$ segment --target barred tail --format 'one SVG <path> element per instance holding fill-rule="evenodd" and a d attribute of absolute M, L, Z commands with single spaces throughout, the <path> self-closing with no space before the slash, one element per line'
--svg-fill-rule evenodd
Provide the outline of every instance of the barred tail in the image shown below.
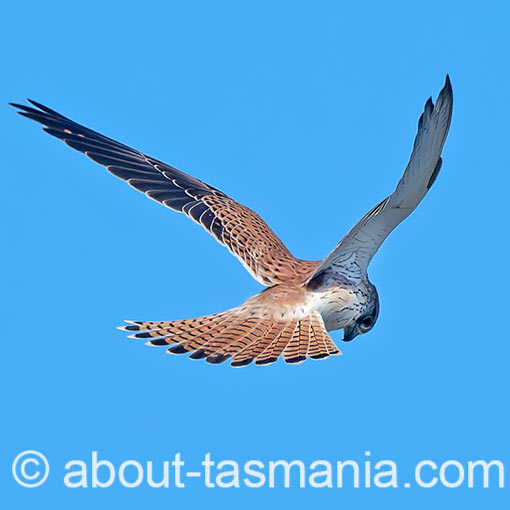
<path fill-rule="evenodd" d="M 245 366 L 254 361 L 259 365 L 274 363 L 281 354 L 287 363 L 302 363 L 307 357 L 318 359 L 341 353 L 327 333 L 322 318 L 318 312 L 313 312 L 304 318 L 281 321 L 265 318 L 251 317 L 248 310 L 244 307 L 233 309 L 220 313 L 187 320 L 154 322 L 125 321 L 129 324 L 118 328 L 125 331 L 134 332 L 129 338 L 147 339 L 146 345 L 159 346 L 169 346 L 167 352 L 173 354 L 191 353 L 190 359 L 205 359 L 208 363 L 219 364 L 232 357 L 231 365 L 235 367 Z"/>

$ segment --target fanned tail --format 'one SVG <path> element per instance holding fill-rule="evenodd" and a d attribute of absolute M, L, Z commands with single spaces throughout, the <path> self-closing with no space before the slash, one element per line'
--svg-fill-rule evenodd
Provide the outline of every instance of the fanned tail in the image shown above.
<path fill-rule="evenodd" d="M 282 354 L 286 363 L 302 363 L 307 357 L 318 359 L 341 353 L 327 333 L 322 318 L 317 311 L 300 319 L 282 320 L 274 320 L 267 317 L 261 318 L 250 316 L 249 309 L 243 308 L 235 308 L 224 312 L 187 320 L 152 322 L 130 321 L 119 329 L 131 332 L 130 338 L 147 339 L 146 345 L 159 346 L 170 346 L 166 352 L 173 354 L 190 353 L 190 358 L 195 359 L 205 358 L 208 363 L 219 364 L 232 357 L 231 366 L 238 367 L 247 365 L 254 361 L 258 365 L 265 365 L 275 362 Z"/>

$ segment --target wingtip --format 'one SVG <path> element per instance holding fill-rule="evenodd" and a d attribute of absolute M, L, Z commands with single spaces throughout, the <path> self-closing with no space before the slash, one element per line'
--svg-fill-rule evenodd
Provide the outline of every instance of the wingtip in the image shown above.
<path fill-rule="evenodd" d="M 443 95 L 447 95 L 448 97 L 453 98 L 453 92 L 451 82 L 449 75 L 450 74 L 446 74 L 445 81 L 443 88 L 441 92 Z"/>
<path fill-rule="evenodd" d="M 25 109 L 29 108 L 28 106 L 20 103 L 12 102 L 8 102 L 9 105 L 14 107 L 16 108 Z M 39 108 L 39 103 L 38 103 L 35 101 L 28 98 L 26 98 L 26 101 L 36 107 Z"/>
<path fill-rule="evenodd" d="M 40 103 L 36 101 L 29 98 L 26 98 L 27 103 L 28 102 L 37 108 L 42 110 L 43 108 L 40 107 L 44 106 Z"/>
<path fill-rule="evenodd" d="M 18 103 L 12 102 L 8 102 L 8 105 L 16 109 L 17 109 L 16 113 L 20 114 L 24 111 L 26 111 L 28 107 L 25 105 Z"/>

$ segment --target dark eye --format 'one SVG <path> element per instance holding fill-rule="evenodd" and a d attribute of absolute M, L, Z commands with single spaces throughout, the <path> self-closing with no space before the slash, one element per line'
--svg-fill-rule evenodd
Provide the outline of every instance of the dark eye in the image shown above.
<path fill-rule="evenodd" d="M 368 316 L 364 318 L 361 323 L 363 327 L 368 327 L 372 326 L 373 322 L 373 320 L 372 316 Z"/>

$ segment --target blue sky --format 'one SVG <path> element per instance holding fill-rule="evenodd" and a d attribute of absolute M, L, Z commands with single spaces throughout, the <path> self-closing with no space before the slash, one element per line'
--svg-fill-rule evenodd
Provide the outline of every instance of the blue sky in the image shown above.
<path fill-rule="evenodd" d="M 197 479 L 185 489 L 154 490 L 150 488 L 68 489 L 62 484 L 64 464 L 71 459 L 89 459 L 93 449 L 117 465 L 127 459 L 162 461 L 180 452 L 194 468 L 208 451 L 219 460 L 324 459 L 365 461 L 365 450 L 375 460 L 394 459 L 404 481 L 418 461 L 501 459 L 510 470 L 508 291 L 508 132 L 510 76 L 508 65 L 508 8 L 504 2 L 114 2 L 47 2 L 3 3 L 0 14 L 3 76 L 0 86 L 3 165 L 2 208 L 5 247 L 1 252 L 3 337 L 0 375 L 3 415 L 0 472 L 3 502 L 15 507 L 106 508 L 114 504 L 129 508 L 300 508 L 397 509 L 459 506 L 465 509 L 506 508 L 508 489 L 489 488 L 303 489 L 205 489 Z M 33 98 L 88 126 L 164 160 L 226 192 L 262 215 L 297 257 L 321 259 L 366 211 L 392 191 L 408 160 L 419 115 L 428 96 L 436 96 L 449 72 L 455 97 L 454 115 L 440 176 L 419 209 L 393 233 L 373 261 L 369 272 L 381 298 L 381 315 L 373 332 L 341 347 L 345 356 L 296 366 L 249 367 L 240 370 L 167 356 L 113 329 L 125 318 L 148 320 L 188 318 L 232 308 L 262 289 L 229 253 L 191 221 L 146 199 L 91 161 L 43 133 L 35 124 L 17 116 L 6 102 Z M 45 453 L 52 470 L 46 484 L 33 490 L 17 486 L 11 475 L 11 462 L 18 453 L 31 448 Z M 342 332 L 331 335 L 341 345 Z"/>

